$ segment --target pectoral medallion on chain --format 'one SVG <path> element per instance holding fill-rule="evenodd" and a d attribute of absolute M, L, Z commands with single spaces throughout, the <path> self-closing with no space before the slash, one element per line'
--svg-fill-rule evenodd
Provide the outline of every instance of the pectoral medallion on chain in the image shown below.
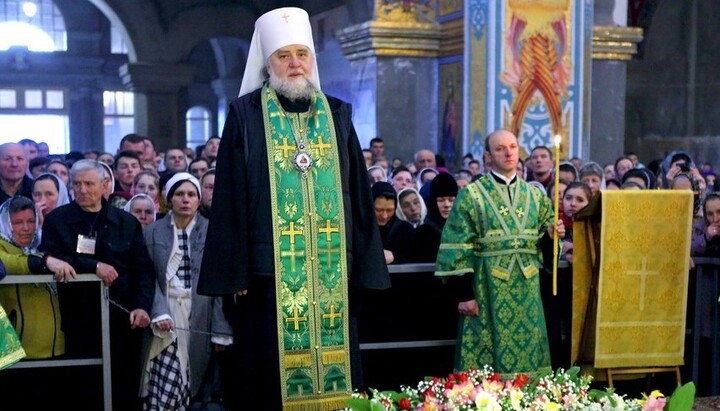
<path fill-rule="evenodd" d="M 302 178 L 306 178 L 308 170 L 313 166 L 313 160 L 309 153 L 304 151 L 300 151 L 295 154 L 294 159 L 295 166 L 302 174 Z"/>

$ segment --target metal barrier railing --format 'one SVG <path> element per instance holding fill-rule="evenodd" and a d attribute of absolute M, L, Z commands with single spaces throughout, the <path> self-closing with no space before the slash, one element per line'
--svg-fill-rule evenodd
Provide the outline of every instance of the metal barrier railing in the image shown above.
<path fill-rule="evenodd" d="M 98 282 L 100 289 L 101 324 L 102 342 L 102 358 L 70 359 L 24 360 L 14 364 L 11 368 L 35 368 L 101 365 L 103 378 L 103 394 L 104 410 L 110 411 L 112 406 L 110 344 L 108 288 L 104 286 L 99 278 L 94 274 L 78 274 L 76 279 L 70 282 Z M 50 283 L 56 282 L 52 275 L 7 275 L 4 279 L 0 280 L 0 285 L 23 284 Z"/>

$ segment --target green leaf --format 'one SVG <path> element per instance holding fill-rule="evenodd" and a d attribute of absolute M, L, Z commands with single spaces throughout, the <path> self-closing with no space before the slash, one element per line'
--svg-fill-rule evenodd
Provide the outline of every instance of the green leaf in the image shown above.
<path fill-rule="evenodd" d="M 370 400 L 366 399 L 347 399 L 346 404 L 354 411 L 372 411 L 371 404 Z"/>
<path fill-rule="evenodd" d="M 580 367 L 574 366 L 567 370 L 566 373 L 569 376 L 573 378 L 577 376 L 580 371 Z"/>
<path fill-rule="evenodd" d="M 688 411 L 692 409 L 694 403 L 696 388 L 693 382 L 689 382 L 684 385 L 677 388 L 667 402 L 665 409 L 669 411 Z"/>
<path fill-rule="evenodd" d="M 385 407 L 380 403 L 378 402 L 373 402 L 372 401 L 370 410 L 373 411 L 386 411 Z"/>
<path fill-rule="evenodd" d="M 393 402 L 398 402 L 400 399 L 407 398 L 409 399 L 410 397 L 409 395 L 405 393 L 400 393 L 394 392 L 390 394 L 389 397 Z"/>

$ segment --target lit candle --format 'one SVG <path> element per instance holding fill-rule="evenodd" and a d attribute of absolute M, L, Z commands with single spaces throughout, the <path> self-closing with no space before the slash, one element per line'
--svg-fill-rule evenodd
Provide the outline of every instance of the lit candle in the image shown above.
<path fill-rule="evenodd" d="M 554 138 L 555 146 L 555 159 L 554 182 L 554 224 L 553 231 L 557 225 L 559 218 L 560 179 L 559 180 L 560 151 L 561 137 L 558 133 Z M 558 267 L 559 240 L 557 232 L 554 232 L 553 239 L 553 295 L 557 296 L 557 265 Z"/>

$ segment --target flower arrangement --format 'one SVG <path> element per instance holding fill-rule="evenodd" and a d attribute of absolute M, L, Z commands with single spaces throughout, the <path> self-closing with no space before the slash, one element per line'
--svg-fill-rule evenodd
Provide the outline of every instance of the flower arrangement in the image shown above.
<path fill-rule="evenodd" d="M 630 399 L 615 393 L 612 389 L 600 390 L 589 389 L 592 377 L 588 375 L 581 375 L 578 367 L 539 375 L 532 380 L 525 374 L 516 374 L 514 378 L 505 380 L 490 367 L 486 366 L 481 370 L 470 370 L 465 372 L 450 374 L 447 378 L 429 378 L 418 383 L 417 388 L 402 386 L 400 392 L 370 389 L 368 393 L 355 393 L 352 399 L 348 400 L 349 407 L 354 411 L 462 411 L 579 410 L 676 411 L 691 410 L 694 401 L 695 387 L 691 382 L 678 388 L 669 399 L 658 391 L 653 391 L 649 396 L 645 395 L 640 399 Z"/>

